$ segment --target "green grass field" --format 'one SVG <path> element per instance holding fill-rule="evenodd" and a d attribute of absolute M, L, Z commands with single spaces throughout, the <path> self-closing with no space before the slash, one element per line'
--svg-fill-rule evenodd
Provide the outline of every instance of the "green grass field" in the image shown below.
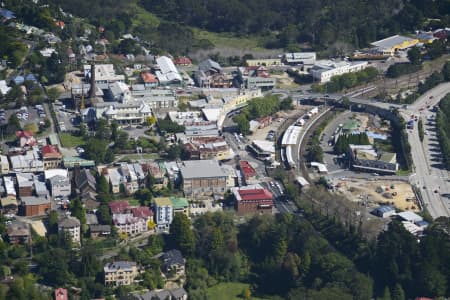
<path fill-rule="evenodd" d="M 59 135 L 62 146 L 66 148 L 71 148 L 85 144 L 85 142 L 82 137 L 72 135 L 68 133 L 60 133 Z"/>
<path fill-rule="evenodd" d="M 266 50 L 260 45 L 262 44 L 259 39 L 251 36 L 237 37 L 229 33 L 215 33 L 195 28 L 192 28 L 194 32 L 196 38 L 201 39 L 206 39 L 208 40 L 217 47 L 228 47 L 233 48 L 253 50 L 257 51 Z"/>
<path fill-rule="evenodd" d="M 249 288 L 249 284 L 234 282 L 229 282 L 227 283 L 220 283 L 207 289 L 207 293 L 208 299 L 215 300 L 240 300 L 244 299 L 240 296 L 243 290 Z M 251 297 L 251 299 L 256 300 L 264 300 L 261 298 Z"/>

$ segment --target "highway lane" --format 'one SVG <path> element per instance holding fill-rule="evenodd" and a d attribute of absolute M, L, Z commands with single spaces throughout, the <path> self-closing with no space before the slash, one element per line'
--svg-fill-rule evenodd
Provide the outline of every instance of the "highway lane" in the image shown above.
<path fill-rule="evenodd" d="M 408 137 L 411 147 L 411 152 L 415 167 L 416 174 L 413 178 L 412 183 L 417 184 L 420 188 L 424 203 L 431 215 L 435 218 L 442 216 L 450 216 L 450 204 L 447 198 L 443 197 L 442 194 L 450 193 L 449 172 L 442 168 L 441 164 L 436 162 L 436 148 L 440 151 L 434 132 L 428 124 L 427 117 L 432 114 L 425 107 L 436 105 L 446 94 L 450 92 L 450 83 L 446 83 L 438 86 L 427 92 L 417 99 L 415 103 L 410 105 L 407 109 L 401 109 L 400 111 L 405 120 L 409 119 L 411 115 L 416 115 L 421 118 L 425 127 L 429 133 L 425 138 L 423 143 L 420 141 L 416 123 L 414 130 L 407 130 Z"/>

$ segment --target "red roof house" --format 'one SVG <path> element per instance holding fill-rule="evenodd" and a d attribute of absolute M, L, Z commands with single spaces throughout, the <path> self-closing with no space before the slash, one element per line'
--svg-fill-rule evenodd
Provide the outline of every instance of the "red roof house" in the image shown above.
<path fill-rule="evenodd" d="M 61 166 L 63 156 L 62 155 L 57 146 L 53 145 L 47 145 L 42 147 L 42 156 L 45 170 L 46 169 L 48 169 L 57 168 Z"/>
<path fill-rule="evenodd" d="M 16 131 L 16 137 L 18 141 L 18 145 L 21 147 L 25 147 L 26 146 L 31 147 L 37 144 L 37 142 L 34 136 L 33 132 L 29 131 Z"/>
<path fill-rule="evenodd" d="M 117 214 L 122 213 L 129 209 L 129 205 L 128 201 L 124 200 L 122 201 L 114 201 L 109 203 L 109 206 L 113 214 Z"/>
<path fill-rule="evenodd" d="M 54 294 L 55 300 L 68 300 L 68 293 L 66 289 L 62 288 L 59 288 L 55 290 Z"/>
<path fill-rule="evenodd" d="M 152 210 L 148 207 L 134 207 L 136 208 L 132 208 L 131 211 L 134 217 L 138 218 L 142 218 L 147 219 L 153 216 L 153 214 Z"/>
<path fill-rule="evenodd" d="M 142 81 L 146 84 L 157 84 L 158 82 L 156 76 L 147 71 L 144 71 L 140 73 Z"/>
<path fill-rule="evenodd" d="M 180 57 L 174 60 L 174 63 L 175 65 L 188 66 L 192 65 L 192 61 L 187 57 L 183 56 L 184 57 Z"/>

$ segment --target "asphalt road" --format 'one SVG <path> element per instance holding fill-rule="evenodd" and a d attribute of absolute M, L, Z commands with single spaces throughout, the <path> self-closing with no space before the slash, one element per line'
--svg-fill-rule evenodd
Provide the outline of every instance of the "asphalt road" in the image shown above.
<path fill-rule="evenodd" d="M 415 184 L 420 187 L 421 192 L 424 204 L 434 219 L 440 216 L 450 216 L 450 203 L 448 198 L 441 195 L 450 193 L 449 173 L 442 165 L 442 159 L 439 144 L 436 137 L 435 121 L 428 121 L 428 116 L 433 115 L 426 107 L 427 105 L 434 106 L 450 91 L 450 83 L 446 83 L 440 85 L 421 96 L 415 103 L 411 105 L 405 110 L 400 110 L 403 116 L 407 121 L 413 113 L 421 118 L 424 124 L 425 130 L 429 133 L 425 137 L 422 144 L 420 141 L 416 123 L 414 130 L 408 130 L 408 138 L 411 145 L 411 152 L 415 167 L 415 175 L 411 176 L 411 183 Z"/>

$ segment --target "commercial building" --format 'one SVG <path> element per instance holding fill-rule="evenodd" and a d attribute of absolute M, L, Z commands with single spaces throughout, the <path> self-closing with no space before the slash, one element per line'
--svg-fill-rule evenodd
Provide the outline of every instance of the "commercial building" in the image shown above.
<path fill-rule="evenodd" d="M 188 199 L 179 197 L 170 197 L 170 200 L 172 204 L 172 209 L 174 214 L 181 213 L 186 214 L 184 215 L 189 216 L 189 204 Z"/>
<path fill-rule="evenodd" d="M 66 197 L 70 196 L 71 192 L 71 184 L 68 171 L 65 169 L 53 169 L 51 170 L 47 170 L 44 172 L 45 178 L 49 186 L 52 197 Z"/>
<path fill-rule="evenodd" d="M 374 172 L 384 174 L 395 174 L 398 170 L 398 164 L 396 160 L 396 154 L 387 152 L 381 153 L 377 153 L 372 145 L 356 145 L 350 144 L 348 151 L 348 156 L 350 160 L 350 166 L 352 169 L 367 172 Z"/>
<path fill-rule="evenodd" d="M 154 198 L 154 203 L 155 221 L 158 230 L 161 230 L 168 231 L 171 223 L 172 223 L 173 219 L 173 205 L 171 200 L 167 197 L 157 197 L 159 198 Z"/>
<path fill-rule="evenodd" d="M 107 263 L 104 267 L 105 285 L 108 286 L 116 286 L 114 287 L 125 285 L 131 285 L 134 281 L 134 279 L 139 275 L 138 271 L 137 266 L 135 262 L 125 261 L 116 261 L 118 262 Z"/>
<path fill-rule="evenodd" d="M 116 74 L 114 68 L 113 64 L 95 64 L 95 72 L 94 76 L 95 80 L 95 84 L 98 88 L 103 89 L 108 89 L 109 84 L 116 82 L 125 82 L 125 76 Z M 91 65 L 84 65 L 84 74 L 86 82 L 91 82 Z"/>
<path fill-rule="evenodd" d="M 44 169 L 52 169 L 61 167 L 63 155 L 62 155 L 57 146 L 53 145 L 45 145 L 47 146 L 43 146 L 41 150 L 43 159 Z"/>
<path fill-rule="evenodd" d="M 299 66 L 297 65 L 305 66 L 306 68 L 311 66 L 315 64 L 316 60 L 316 53 L 314 52 L 298 52 L 294 53 L 285 53 L 283 56 L 283 60 L 285 64 L 290 65 L 294 65 Z M 303 70 L 307 72 L 307 69 Z"/>
<path fill-rule="evenodd" d="M 349 73 L 361 71 L 368 66 L 368 61 L 358 61 L 354 62 L 342 61 L 320 60 L 322 61 L 317 61 L 315 65 L 309 70 L 314 79 L 321 83 L 325 83 L 330 81 L 333 76 L 337 76 Z"/>
<path fill-rule="evenodd" d="M 239 168 L 242 174 L 243 180 L 244 178 L 244 183 L 247 184 L 247 185 L 256 183 L 257 175 L 256 170 L 252 167 L 248 161 L 244 161 L 242 160 L 240 161 L 239 162 Z"/>
<path fill-rule="evenodd" d="M 37 216 L 46 214 L 47 211 L 51 208 L 50 201 L 50 200 L 44 197 L 21 197 L 21 203 L 24 215 L 28 217 L 33 216 Z"/>
<path fill-rule="evenodd" d="M 250 151 L 258 158 L 264 160 L 273 160 L 275 156 L 275 148 L 274 143 L 270 141 L 260 140 L 254 140 L 251 145 L 247 146 Z"/>
<path fill-rule="evenodd" d="M 379 54 L 385 55 L 394 56 L 397 51 L 406 49 L 414 46 L 419 43 L 419 39 L 402 36 L 398 35 L 393 35 L 395 36 L 388 37 L 384 39 L 371 43 L 371 44 Z"/>
<path fill-rule="evenodd" d="M 170 58 L 165 56 L 161 56 L 156 59 L 156 62 L 159 68 L 159 69 L 155 70 L 155 74 L 158 80 L 160 85 L 174 85 L 172 84 L 178 85 L 182 83 L 182 78 L 178 71 L 173 62 Z"/>
<path fill-rule="evenodd" d="M 62 235 L 66 235 L 71 238 L 72 243 L 80 244 L 80 222 L 77 218 L 69 216 L 70 217 L 65 217 L 58 222 L 58 233 Z"/>
<path fill-rule="evenodd" d="M 183 183 L 183 191 L 187 197 L 192 197 L 215 194 L 224 194 L 227 186 L 227 175 L 216 160 L 206 160 L 194 161 L 183 161 L 180 165 L 180 170 Z"/>
<path fill-rule="evenodd" d="M 169 89 L 151 89 L 143 88 L 137 85 L 133 85 L 133 88 L 131 92 L 132 96 L 135 101 L 140 101 L 146 105 L 153 110 L 156 110 L 170 108 L 178 108 L 178 100 L 174 91 Z"/>
<path fill-rule="evenodd" d="M 271 192 L 263 188 L 259 185 L 255 185 L 251 186 L 247 186 L 238 188 L 233 188 L 232 191 L 236 201 L 235 206 L 238 215 L 242 215 L 260 213 L 272 213 L 273 203 L 273 196 Z"/>
<path fill-rule="evenodd" d="M 97 113 L 104 117 L 104 118 L 110 122 L 114 121 L 122 125 L 136 125 L 144 123 L 146 119 L 150 117 L 152 112 L 150 107 L 142 101 L 130 101 L 123 103 L 113 102 L 107 102 L 99 103 L 95 105 Z"/>
<path fill-rule="evenodd" d="M 249 66 L 281 66 L 282 64 L 282 62 L 280 58 L 264 58 L 262 59 L 250 59 L 246 60 L 246 65 Z"/>
<path fill-rule="evenodd" d="M 180 140 L 183 145 L 183 148 L 186 152 L 191 160 L 202 160 L 215 159 L 220 161 L 230 159 L 234 156 L 234 153 L 227 143 L 223 137 L 187 137 Z"/>
<path fill-rule="evenodd" d="M 44 170 L 44 164 L 40 157 L 37 147 L 27 151 L 23 154 L 14 155 L 10 155 L 9 158 L 12 171 L 17 172 L 25 172 L 23 173 L 30 172 L 30 173 L 43 172 Z"/>
<path fill-rule="evenodd" d="M 222 68 L 218 63 L 210 59 L 208 59 L 199 63 L 198 68 L 194 75 L 194 78 L 197 85 L 202 88 L 228 88 L 232 87 L 233 83 L 233 75 L 223 73 Z"/>
<path fill-rule="evenodd" d="M 391 207 L 392 206 L 382 205 L 384 206 L 380 206 L 373 211 L 371 212 L 375 215 L 382 218 L 387 218 L 395 214 L 395 208 Z"/>

